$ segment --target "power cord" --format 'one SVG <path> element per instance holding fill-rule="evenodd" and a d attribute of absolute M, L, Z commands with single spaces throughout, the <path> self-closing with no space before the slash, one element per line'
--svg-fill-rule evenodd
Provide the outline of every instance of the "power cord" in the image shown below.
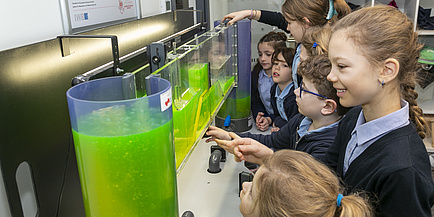
<path fill-rule="evenodd" d="M 71 148 L 73 141 L 73 137 L 71 132 L 70 136 L 70 140 L 69 141 L 67 154 L 63 178 L 61 186 L 61 190 L 59 195 L 57 207 L 56 212 L 56 217 L 60 216 L 59 215 L 60 210 L 61 202 L 63 195 L 66 179 L 67 172 L 68 166 L 69 161 L 71 153 Z"/>

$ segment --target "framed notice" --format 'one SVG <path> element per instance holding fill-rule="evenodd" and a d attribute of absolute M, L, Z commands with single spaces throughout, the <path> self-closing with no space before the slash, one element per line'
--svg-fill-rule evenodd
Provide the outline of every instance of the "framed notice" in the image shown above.
<path fill-rule="evenodd" d="M 137 4 L 136 0 L 67 0 L 69 13 L 70 23 L 73 32 L 77 32 L 84 31 L 108 25 L 115 24 L 125 21 L 133 20 L 138 18 L 137 11 Z"/>

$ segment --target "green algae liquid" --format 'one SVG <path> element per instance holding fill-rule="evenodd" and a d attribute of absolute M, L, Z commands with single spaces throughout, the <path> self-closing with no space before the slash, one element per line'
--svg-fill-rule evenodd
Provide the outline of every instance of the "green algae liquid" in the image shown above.
<path fill-rule="evenodd" d="M 73 130 L 73 134 L 86 214 L 87 217 L 118 217 L 122 216 L 129 217 L 178 217 L 177 190 L 173 143 L 172 118 L 167 123 L 146 132 L 122 136 L 93 136 L 82 134 Z"/>
<path fill-rule="evenodd" d="M 183 107 L 179 111 L 174 105 L 173 108 L 174 132 L 175 140 L 176 164 L 177 169 L 178 168 L 190 150 L 196 140 L 196 131 L 195 127 L 196 119 L 198 111 L 198 104 L 200 95 L 200 91 L 196 91 L 193 89 L 190 94 L 184 94 L 185 98 L 190 100 L 184 105 L 178 107 Z"/>
<path fill-rule="evenodd" d="M 196 64 L 188 70 L 188 75 L 189 83 L 190 87 L 196 88 L 200 88 L 203 92 L 204 91 L 208 89 L 208 63 L 198 63 Z"/>
<path fill-rule="evenodd" d="M 227 115 L 231 115 L 231 118 L 234 119 L 246 118 L 250 115 L 251 107 L 251 98 L 249 95 L 248 97 L 236 99 L 232 98 L 227 98 L 223 105 L 218 113 L 219 117 L 226 117 Z"/>
<path fill-rule="evenodd" d="M 228 77 L 222 76 L 213 83 L 211 87 L 209 87 L 209 63 L 197 63 L 193 65 L 189 64 L 185 64 L 181 66 L 179 71 L 181 80 L 181 85 L 180 90 L 183 92 L 178 94 L 175 98 L 173 108 L 174 138 L 175 142 L 176 162 L 176 167 L 179 168 L 181 164 L 207 125 L 211 120 L 212 115 L 215 113 L 224 96 L 234 82 L 234 76 Z"/>

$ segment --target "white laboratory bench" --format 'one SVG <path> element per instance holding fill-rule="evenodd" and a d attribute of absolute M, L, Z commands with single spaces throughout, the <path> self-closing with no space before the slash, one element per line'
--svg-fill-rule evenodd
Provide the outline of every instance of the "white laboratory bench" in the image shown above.
<path fill-rule="evenodd" d="M 178 184 L 178 194 L 179 212 L 181 216 L 187 209 L 193 212 L 195 217 L 243 217 L 239 211 L 239 191 L 238 176 L 240 172 L 249 170 L 241 163 L 235 162 L 232 154 L 227 153 L 226 162 L 220 162 L 222 172 L 214 174 L 207 172 L 210 154 L 211 154 L 210 147 L 216 144 L 215 142 L 205 143 L 205 139 L 201 139 L 192 152 L 186 162 L 184 166 L 180 171 L 177 178 Z M 254 133 L 270 134 L 270 130 L 263 132 L 258 131 L 254 125 L 249 132 Z"/>

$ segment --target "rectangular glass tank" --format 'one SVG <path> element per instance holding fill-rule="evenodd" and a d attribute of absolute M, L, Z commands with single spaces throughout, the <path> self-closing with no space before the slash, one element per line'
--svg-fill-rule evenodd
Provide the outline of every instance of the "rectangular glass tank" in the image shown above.
<path fill-rule="evenodd" d="M 237 76 L 237 55 L 236 25 L 232 25 L 228 27 L 221 25 L 197 37 L 183 45 L 178 47 L 174 51 L 168 52 L 166 59 L 166 64 L 151 74 L 151 76 L 157 76 L 169 80 L 172 85 L 172 100 L 174 133 L 176 160 L 176 165 L 179 171 L 187 155 L 202 137 L 209 126 L 225 100 L 234 86 Z M 149 65 L 147 65 L 134 72 L 136 81 L 137 97 L 141 97 L 146 95 L 144 78 L 143 74 L 149 74 Z"/>

